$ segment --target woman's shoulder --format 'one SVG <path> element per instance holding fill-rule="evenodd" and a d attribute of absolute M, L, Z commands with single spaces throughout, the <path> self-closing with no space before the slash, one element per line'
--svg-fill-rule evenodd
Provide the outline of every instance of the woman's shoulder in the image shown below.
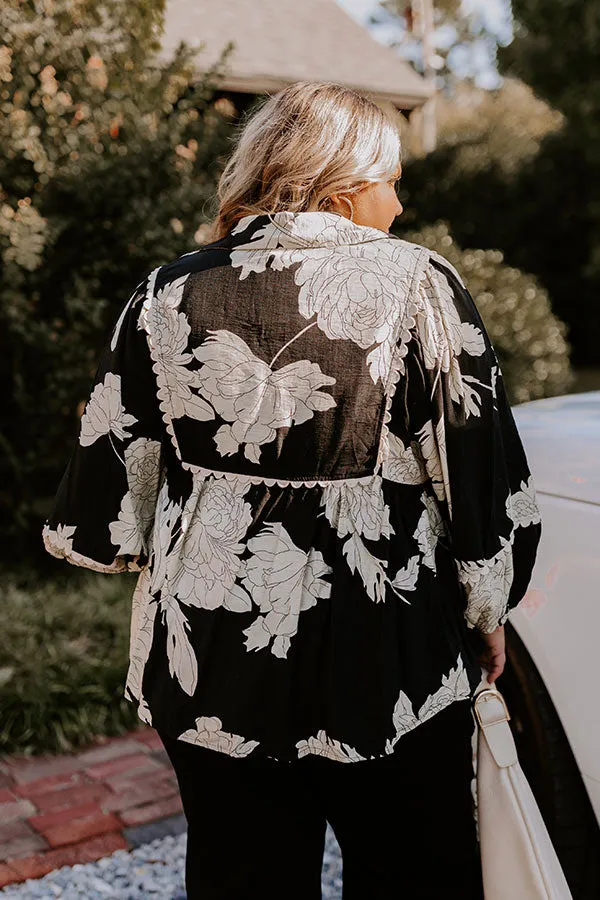
<path fill-rule="evenodd" d="M 457 280 L 461 288 L 466 289 L 466 285 L 462 276 L 451 261 L 441 253 L 436 250 L 419 243 L 409 241 L 395 235 L 390 235 L 393 240 L 405 246 L 405 248 L 413 253 L 420 253 L 424 264 L 422 268 L 423 275 L 431 277 L 442 276 L 447 278 L 449 274 Z"/>

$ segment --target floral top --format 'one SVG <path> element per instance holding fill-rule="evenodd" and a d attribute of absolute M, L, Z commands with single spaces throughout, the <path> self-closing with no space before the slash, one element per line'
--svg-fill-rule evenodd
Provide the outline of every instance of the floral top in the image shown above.
<path fill-rule="evenodd" d="M 225 237 L 153 270 L 135 289 L 120 313 L 101 358 L 73 451 L 42 534 L 47 551 L 72 563 L 105 573 L 139 572 L 132 602 L 129 666 L 124 691 L 143 721 L 179 739 L 239 757 L 263 755 L 283 762 L 318 754 L 344 763 L 392 754 L 400 737 L 454 701 L 470 698 L 481 677 L 470 630 L 491 631 L 502 623 L 527 590 L 542 529 L 533 483 L 494 351 L 472 298 L 456 270 L 438 253 L 330 212 L 246 215 Z"/>

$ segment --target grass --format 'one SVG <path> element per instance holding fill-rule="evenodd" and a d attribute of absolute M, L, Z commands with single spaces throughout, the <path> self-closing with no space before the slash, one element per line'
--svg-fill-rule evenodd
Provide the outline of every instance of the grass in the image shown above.
<path fill-rule="evenodd" d="M 128 662 L 130 612 L 136 574 L 104 575 L 74 568 L 72 572 L 43 579 L 26 573 L 4 572 L 1 577 L 2 591 L 3 631 L 0 652 L 0 754 L 20 753 L 29 755 L 70 751 L 86 745 L 97 735 L 119 735 L 140 724 L 135 704 L 125 700 L 123 692 Z"/>

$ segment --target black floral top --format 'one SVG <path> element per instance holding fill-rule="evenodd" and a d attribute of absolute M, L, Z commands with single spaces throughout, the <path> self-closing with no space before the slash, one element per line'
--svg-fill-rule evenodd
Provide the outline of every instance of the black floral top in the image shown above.
<path fill-rule="evenodd" d="M 105 573 L 139 572 L 132 604 L 129 666 L 124 691 L 144 721 L 177 738 L 235 756 L 260 755 L 287 762 L 312 753 L 348 763 L 391 754 L 400 737 L 454 701 L 470 698 L 482 675 L 470 637 L 502 624 L 528 588 L 542 528 L 534 488 L 495 354 L 471 296 L 453 265 L 433 251 L 330 212 L 246 215 L 227 236 L 155 269 L 137 286 L 114 325 L 81 420 L 79 436 L 42 534 L 48 553 Z"/>

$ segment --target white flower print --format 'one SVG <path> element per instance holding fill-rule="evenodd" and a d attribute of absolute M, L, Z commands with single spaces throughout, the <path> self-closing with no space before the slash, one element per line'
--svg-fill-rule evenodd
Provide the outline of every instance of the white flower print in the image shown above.
<path fill-rule="evenodd" d="M 341 762 L 349 762 L 365 760 L 367 758 L 362 756 L 352 747 L 346 743 L 328 737 L 325 731 L 321 728 L 315 736 L 301 740 L 296 743 L 299 759 L 310 754 L 314 754 L 319 756 L 323 756 L 329 759 Z"/>
<path fill-rule="evenodd" d="M 439 712 L 451 703 L 459 700 L 468 699 L 471 695 L 471 688 L 460 652 L 457 658 L 456 666 L 446 675 L 442 676 L 442 686 L 433 694 L 428 696 L 416 714 L 411 702 L 404 691 L 400 691 L 393 713 L 392 719 L 396 734 L 394 738 L 386 742 L 386 753 L 392 753 L 395 745 L 401 736 Z"/>
<path fill-rule="evenodd" d="M 233 425 L 222 425 L 214 436 L 220 455 L 230 455 L 237 452 L 241 444 L 245 444 L 244 456 L 257 464 L 260 458 L 260 445 L 275 440 L 276 429 L 304 422 L 313 417 L 315 411 L 322 411 L 337 405 L 332 395 L 318 390 L 324 385 L 334 384 L 336 379 L 323 373 L 318 364 L 303 360 L 291 363 L 275 371 L 265 362 L 254 355 L 244 340 L 230 331 L 217 330 L 192 352 L 203 365 L 196 375 L 201 394 L 210 401 L 220 416 Z"/>
<path fill-rule="evenodd" d="M 367 354 L 367 363 L 374 384 L 380 379 L 385 383 L 389 374 L 393 352 L 399 339 L 400 343 L 397 348 L 399 372 L 404 372 L 403 356 L 411 338 L 410 329 L 416 324 L 413 315 L 418 308 L 407 298 L 403 311 L 399 304 L 400 284 L 406 283 L 407 273 L 401 261 L 404 257 L 403 249 L 391 243 L 382 242 L 372 248 L 367 245 L 343 254 L 304 255 L 301 264 L 295 272 L 295 282 L 301 286 L 299 297 L 299 312 L 308 319 L 316 314 L 318 327 L 331 339 L 348 339 L 364 349 L 377 345 Z M 402 321 L 400 336 L 395 332 Z"/>
<path fill-rule="evenodd" d="M 215 412 L 209 404 L 191 390 L 197 388 L 197 372 L 189 368 L 189 363 L 193 361 L 193 353 L 187 351 L 190 329 L 189 321 L 183 312 L 178 312 L 187 278 L 187 274 L 157 290 L 156 297 L 151 296 L 145 300 L 140 315 L 140 322 L 148 333 L 160 357 L 160 364 L 155 369 L 161 407 L 173 419 L 185 416 L 201 421 L 215 419 Z"/>
<path fill-rule="evenodd" d="M 425 471 L 423 462 L 418 457 L 412 444 L 405 446 L 400 438 L 388 431 L 386 439 L 385 457 L 382 464 L 381 474 L 384 479 L 402 484 L 417 485 L 426 482 L 429 474 Z"/>
<path fill-rule="evenodd" d="M 468 626 L 487 632 L 493 630 L 504 621 L 506 614 L 506 605 L 514 575 L 512 541 L 500 535 L 502 547 L 492 558 L 475 561 L 458 561 L 458 571 L 459 579 L 464 586 L 467 599 L 465 614 Z"/>
<path fill-rule="evenodd" d="M 235 757 L 246 757 L 260 744 L 256 740 L 247 740 L 240 735 L 235 734 L 222 730 L 222 720 L 217 717 L 199 716 L 195 721 L 195 729 L 189 729 L 181 733 L 178 739 L 197 745 L 223 752 Z"/>
<path fill-rule="evenodd" d="M 195 475 L 192 490 L 183 510 L 180 534 L 172 551 L 173 565 L 167 567 L 168 588 L 183 604 L 206 609 L 215 609 L 222 606 L 233 612 L 248 612 L 251 608 L 250 596 L 235 582 L 240 566 L 240 555 L 245 548 L 242 540 L 252 520 L 251 505 L 243 500 L 251 482 L 242 479 L 232 480 Z"/>
<path fill-rule="evenodd" d="M 321 503 L 325 506 L 324 515 L 335 528 L 340 537 L 350 534 L 357 533 L 376 541 L 383 535 L 389 537 L 393 532 L 389 517 L 391 511 L 385 502 L 382 486 L 382 476 L 375 475 L 361 483 L 349 483 L 342 480 L 330 482 L 323 487 Z"/>
<path fill-rule="evenodd" d="M 142 538 L 139 529 L 139 524 L 134 507 L 132 494 L 128 491 L 122 499 L 118 519 L 108 524 L 112 543 L 118 548 L 118 555 L 140 553 L 142 546 Z"/>
<path fill-rule="evenodd" d="M 414 536 L 423 555 L 422 560 L 423 564 L 435 572 L 435 550 L 439 537 L 446 534 L 447 529 L 437 502 L 433 497 L 423 493 L 421 498 L 426 507 L 419 520 Z"/>
<path fill-rule="evenodd" d="M 135 417 L 124 410 L 121 399 L 121 376 L 108 371 L 103 382 L 96 384 L 88 400 L 80 422 L 80 428 L 79 445 L 88 446 L 94 443 L 99 437 L 113 433 L 120 441 L 132 435 L 126 429 L 138 421 Z"/>
<path fill-rule="evenodd" d="M 407 243 L 388 238 L 379 230 L 344 222 L 344 253 L 334 254 L 330 249 L 340 244 L 340 217 L 327 213 L 312 212 L 299 216 L 292 213 L 276 213 L 263 228 L 255 230 L 250 242 L 235 248 L 231 253 L 232 266 L 241 268 L 240 280 L 252 272 L 262 272 L 268 267 L 279 270 L 299 262 L 294 277 L 300 287 L 299 312 L 308 319 L 317 316 L 316 324 L 331 339 L 348 339 L 364 349 L 372 348 L 366 358 L 370 374 L 375 384 L 380 379 L 385 383 L 389 377 L 393 353 L 400 372 L 404 371 L 403 357 L 406 353 L 417 308 L 411 299 L 405 299 L 405 309 L 399 309 L 399 297 L 403 295 L 402 286 L 408 287 L 411 274 L 406 265 Z M 239 230 L 246 228 L 250 220 L 247 216 Z M 414 245 L 416 253 L 423 249 Z"/>
<path fill-rule="evenodd" d="M 326 564 L 320 551 L 312 549 L 308 554 L 295 545 L 282 523 L 268 523 L 255 537 L 249 540 L 247 545 L 252 555 L 244 561 L 242 581 L 262 613 L 243 633 L 247 635 L 246 647 L 248 651 L 266 648 L 273 638 L 271 651 L 275 657 L 286 658 L 291 642 L 291 638 L 297 633 L 299 613 L 317 604 L 317 600 L 329 597 L 332 585 L 322 577 L 333 572 L 332 568 Z"/>
<path fill-rule="evenodd" d="M 160 472 L 159 464 L 161 451 L 160 442 L 141 437 L 137 439 L 127 446 L 124 453 L 129 490 L 123 498 L 117 521 L 110 523 L 109 527 L 112 543 L 118 546 L 120 554 L 128 553 L 135 554 L 147 546 L 150 530 L 153 523 Z"/>
<path fill-rule="evenodd" d="M 526 527 L 533 524 L 539 523 L 541 519 L 540 511 L 537 505 L 536 498 L 536 494 L 532 476 L 526 481 L 522 481 L 520 487 L 521 489 L 513 494 L 508 495 L 506 503 L 506 511 L 508 516 L 513 522 L 515 527 Z"/>

